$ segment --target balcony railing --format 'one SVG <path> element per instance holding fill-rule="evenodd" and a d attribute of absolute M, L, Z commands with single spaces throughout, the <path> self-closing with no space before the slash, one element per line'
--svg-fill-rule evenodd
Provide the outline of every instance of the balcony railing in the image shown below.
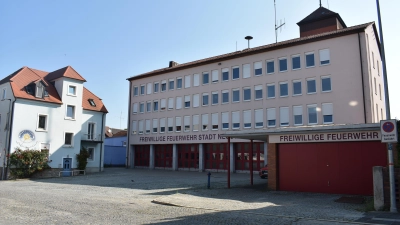
<path fill-rule="evenodd" d="M 85 141 L 101 142 L 104 141 L 102 140 L 102 136 L 100 134 L 96 135 L 92 134 L 83 134 L 82 137 L 82 139 L 80 140 Z"/>

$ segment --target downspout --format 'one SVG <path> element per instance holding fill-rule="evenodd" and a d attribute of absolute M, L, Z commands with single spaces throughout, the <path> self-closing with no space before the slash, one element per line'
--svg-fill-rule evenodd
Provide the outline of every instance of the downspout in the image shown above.
<path fill-rule="evenodd" d="M 101 142 L 100 151 L 100 157 L 99 168 L 99 172 L 101 172 L 102 164 L 102 157 L 104 142 L 104 118 L 106 113 L 103 113 L 102 118 L 101 136 L 102 144 Z"/>
<path fill-rule="evenodd" d="M 14 113 L 15 103 L 17 99 L 15 99 L 12 104 L 12 108 L 10 113 L 11 113 L 10 117 L 9 128 L 8 145 L 8 151 L 7 155 L 10 155 L 11 149 L 11 136 L 12 132 L 13 122 Z M 7 177 L 9 167 L 7 165 L 6 170 L 5 175 L 6 173 L 5 180 L 9 179 L 8 178 L 8 175 Z M 7 164 L 9 163 L 7 159 Z M 4 164 L 3 166 L 5 166 Z"/>
<path fill-rule="evenodd" d="M 130 124 L 131 108 L 130 103 L 131 105 L 132 88 L 132 83 L 133 82 L 129 81 L 129 94 L 128 111 L 128 119 L 127 130 L 128 128 L 127 137 L 126 154 L 126 167 L 128 170 L 129 166 L 129 160 L 130 142 Z"/>
<path fill-rule="evenodd" d="M 364 79 L 363 66 L 362 57 L 361 46 L 360 33 L 358 33 L 359 50 L 360 60 L 361 77 L 362 83 L 362 89 L 363 99 L 364 115 L 364 123 L 367 123 L 366 114 L 366 103 L 365 96 Z"/>

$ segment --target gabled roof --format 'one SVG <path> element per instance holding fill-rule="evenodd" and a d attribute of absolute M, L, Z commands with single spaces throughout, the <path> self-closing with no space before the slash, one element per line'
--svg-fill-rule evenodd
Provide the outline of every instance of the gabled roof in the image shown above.
<path fill-rule="evenodd" d="M 106 108 L 101 99 L 84 87 L 83 88 L 83 94 L 82 105 L 83 109 L 93 111 L 98 111 L 106 113 L 108 113 L 107 109 Z M 91 99 L 94 101 L 95 105 L 96 106 L 92 106 L 89 101 Z"/>
<path fill-rule="evenodd" d="M 46 79 L 50 81 L 63 77 L 69 78 L 81 81 L 86 82 L 86 80 L 70 66 L 68 66 L 55 71 L 54 71 L 50 73 L 46 76 Z"/>
<path fill-rule="evenodd" d="M 333 17 L 336 17 L 340 22 L 343 26 L 345 28 L 347 27 L 342 19 L 338 13 L 331 11 L 321 6 L 305 18 L 296 24 L 299 25 L 300 25 L 317 21 Z"/>

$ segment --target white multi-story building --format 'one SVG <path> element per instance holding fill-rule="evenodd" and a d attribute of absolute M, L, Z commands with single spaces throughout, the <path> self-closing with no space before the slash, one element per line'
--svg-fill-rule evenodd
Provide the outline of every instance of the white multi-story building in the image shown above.
<path fill-rule="evenodd" d="M 226 170 L 230 159 L 231 171 L 247 171 L 252 157 L 255 170 L 264 164 L 264 157 L 267 152 L 267 143 L 257 142 L 251 155 L 248 140 L 232 139 L 229 150 L 224 139 L 221 135 L 228 131 L 241 130 L 270 130 L 291 127 L 350 124 L 376 123 L 385 117 L 381 60 L 377 31 L 374 22 L 347 27 L 339 15 L 327 9 L 321 7 L 298 23 L 300 30 L 300 38 L 252 48 L 181 64 L 171 61 L 169 67 L 130 77 L 129 125 L 127 163 L 131 168 L 142 166 L 152 168 L 207 170 Z M 228 160 L 227 150 L 232 157 Z"/>
<path fill-rule="evenodd" d="M 0 136 L 1 158 L 0 165 L 2 169 L 5 161 L 5 155 L 11 153 L 18 148 L 23 150 L 28 149 L 41 150 L 49 153 L 49 166 L 56 169 L 65 170 L 76 168 L 77 164 L 76 156 L 80 151 L 81 147 L 86 147 L 90 153 L 87 166 L 87 172 L 93 172 L 103 170 L 103 136 L 107 110 L 99 97 L 90 92 L 83 84 L 86 80 L 69 66 L 50 73 L 26 67 L 20 69 L 0 81 L 1 98 L 0 105 Z"/>

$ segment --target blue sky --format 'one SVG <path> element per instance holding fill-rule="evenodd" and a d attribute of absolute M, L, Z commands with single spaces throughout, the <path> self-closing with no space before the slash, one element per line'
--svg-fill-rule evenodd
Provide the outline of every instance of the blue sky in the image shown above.
<path fill-rule="evenodd" d="M 121 0 L 110 1 L 100 0 L 71 0 L 67 1 L 41 0 L 34 1 L 24 0 L 2 0 L 0 4 L 0 79 L 25 66 L 46 71 L 52 71 L 71 64 L 88 82 L 84 85 L 102 99 L 109 111 L 106 125 L 117 128 L 127 128 L 129 84 L 126 79 L 132 76 L 168 66 L 168 62 L 172 60 L 182 63 L 235 51 L 237 42 L 237 49 L 241 50 L 247 47 L 247 42 L 244 37 L 251 34 L 254 38 L 251 42 L 251 47 L 269 44 L 275 42 L 274 25 L 274 0 Z M 400 7 L 400 1 L 390 0 L 380 0 L 381 8 L 389 84 L 392 118 L 400 118 L 400 102 L 397 98 L 400 94 L 399 81 L 395 65 L 399 50 L 397 40 L 400 35 L 397 14 Z M 286 25 L 278 35 L 278 42 L 299 37 L 298 22 L 319 7 L 319 0 L 277 0 L 277 19 L 285 20 Z M 322 6 L 340 14 L 348 27 L 377 20 L 376 1 L 370 0 L 322 0 Z"/>

